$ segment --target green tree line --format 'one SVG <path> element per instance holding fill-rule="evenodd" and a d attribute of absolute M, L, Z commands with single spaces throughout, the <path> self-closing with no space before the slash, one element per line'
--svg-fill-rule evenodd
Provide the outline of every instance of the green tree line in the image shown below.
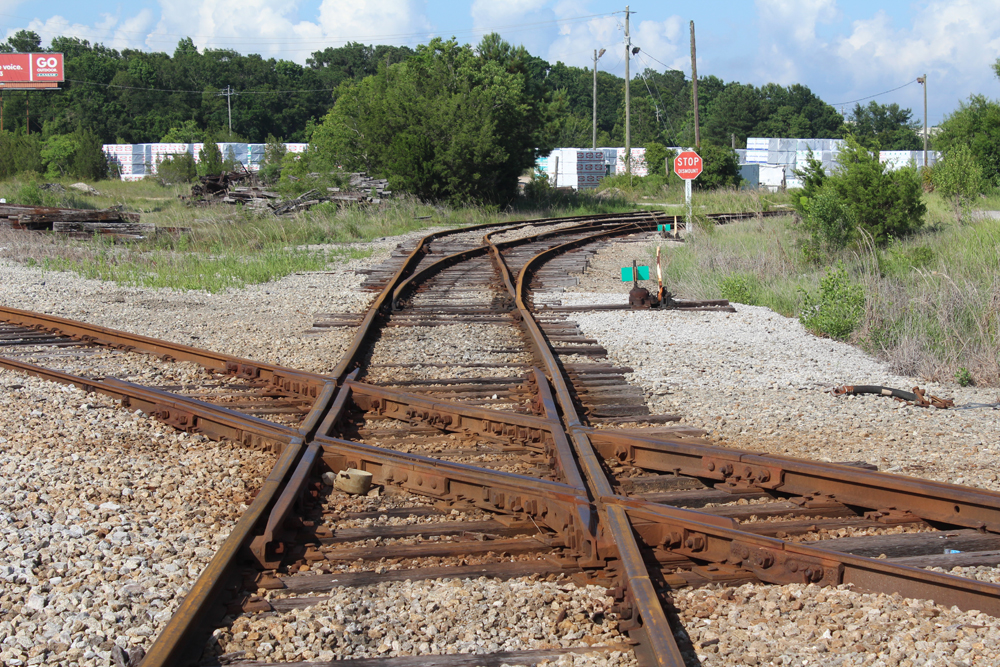
<path fill-rule="evenodd" d="M 48 134 L 69 134 L 84 126 L 106 143 L 200 142 L 209 131 L 223 138 L 263 143 L 269 135 L 289 141 L 308 142 L 313 128 L 335 103 L 340 84 L 359 81 L 417 54 L 408 47 L 351 43 L 314 52 L 304 64 L 224 49 L 197 49 L 190 37 L 181 40 L 172 54 L 126 49 L 120 51 L 73 37 L 56 37 L 45 47 L 37 33 L 22 30 L 0 45 L 0 52 L 63 52 L 67 80 L 57 92 L 4 92 L 4 130 Z M 699 111 L 702 140 L 744 148 L 749 136 L 836 138 L 852 131 L 863 140 L 869 136 L 887 150 L 913 148 L 918 142 L 909 110 L 872 104 L 867 107 L 856 106 L 847 120 L 803 85 L 781 86 L 726 82 L 712 75 L 699 78 Z M 557 63 L 551 64 L 521 49 L 517 58 L 530 93 L 555 107 L 547 128 L 556 146 L 590 146 L 592 135 L 593 70 Z M 694 135 L 691 81 L 680 71 L 646 69 L 635 76 L 631 86 L 632 144 L 693 145 Z M 624 145 L 625 79 L 599 70 L 597 115 L 598 145 Z M 493 34 L 476 47 L 478 57 L 496 60 L 496 50 L 512 48 Z M 227 89 L 232 89 L 232 136 L 229 132 Z"/>

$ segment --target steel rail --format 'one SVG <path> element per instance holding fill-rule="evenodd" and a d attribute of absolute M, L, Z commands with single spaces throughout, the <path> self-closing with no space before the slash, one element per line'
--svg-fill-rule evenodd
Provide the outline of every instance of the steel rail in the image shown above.
<path fill-rule="evenodd" d="M 584 216 L 583 224 L 548 231 L 535 235 L 500 243 L 501 248 L 509 248 L 538 241 L 546 238 L 598 228 L 624 224 L 634 218 L 638 221 L 649 221 L 650 217 L 663 217 L 659 211 L 619 214 L 612 216 Z M 489 242 L 479 246 L 446 256 L 415 273 L 400 283 L 393 293 L 392 306 L 393 311 L 400 309 L 399 303 L 407 292 L 413 289 L 414 285 L 426 280 L 431 276 L 450 266 L 490 252 Z M 527 226 L 523 225 L 505 230 L 504 233 Z M 554 219 L 562 222 L 567 219 Z"/>
<path fill-rule="evenodd" d="M 270 449 L 280 454 L 281 450 L 296 435 L 294 429 L 192 398 L 111 378 L 96 380 L 49 369 L 0 356 L 0 367 L 20 372 L 46 380 L 76 386 L 88 393 L 100 393 L 121 402 L 122 406 L 138 409 L 180 430 L 202 434 L 217 440 L 224 438 L 242 444 L 250 449 Z"/>
<path fill-rule="evenodd" d="M 218 601 L 223 591 L 236 573 L 236 567 L 244 549 L 258 529 L 258 524 L 266 518 L 271 507 L 277 500 L 304 447 L 306 437 L 315 430 L 328 406 L 328 401 L 317 401 L 309 415 L 298 430 L 299 436 L 293 439 L 284 447 L 278 460 L 268 475 L 256 497 L 196 581 L 142 660 L 143 667 L 171 667 L 185 663 L 193 657 L 196 661 L 204 647 L 203 636 L 206 630 L 212 608 Z M 321 396 L 327 400 L 332 393 L 333 386 L 329 383 Z"/>
<path fill-rule="evenodd" d="M 761 581 L 777 584 L 799 583 L 825 585 L 850 584 L 865 592 L 886 593 L 933 600 L 939 604 L 954 605 L 966 610 L 975 609 L 1000 617 L 1000 585 L 931 571 L 878 559 L 842 553 L 821 547 L 823 541 L 810 543 L 792 542 L 746 532 L 721 520 L 707 521 L 705 514 L 619 497 L 612 500 L 630 516 L 632 525 L 647 545 L 700 561 L 724 564 L 749 570 Z"/>
<path fill-rule="evenodd" d="M 944 524 L 1000 532 L 1000 493 L 918 478 L 866 470 L 839 464 L 663 439 L 645 438 L 636 434 L 625 435 L 593 429 L 587 432 L 603 457 L 616 459 L 643 469 L 678 473 L 704 479 L 722 481 L 735 488 L 754 488 L 791 496 L 823 495 L 846 505 L 881 511 L 904 510 L 921 519 Z"/>
<path fill-rule="evenodd" d="M 261 379 L 294 394 L 316 398 L 328 378 L 321 375 L 223 354 L 96 325 L 87 324 L 55 316 L 6 307 L 0 307 L 0 321 L 50 332 L 57 332 L 85 343 L 99 344 L 129 351 L 133 350 L 158 356 L 164 359 L 194 362 L 207 369 L 247 379 Z"/>
<path fill-rule="evenodd" d="M 276 466 L 269 475 L 261 491 L 206 569 L 199 577 L 192 591 L 161 633 L 157 637 L 142 663 L 143 667 L 169 667 L 179 663 L 186 651 L 200 648 L 198 638 L 203 631 L 203 623 L 207 607 L 222 590 L 224 577 L 231 572 L 238 557 L 251 540 L 251 536 L 260 530 L 260 524 L 270 520 L 274 505 L 278 500 L 290 474 L 295 474 L 304 449 L 305 438 L 292 440 L 283 450 Z M 484 229 L 508 226 L 512 223 L 489 223 L 482 225 L 433 233 L 421 239 L 369 308 L 356 333 L 337 366 L 325 380 L 333 379 L 342 384 L 357 361 L 364 346 L 371 336 L 377 319 L 386 315 L 387 308 L 392 292 L 405 277 L 415 269 L 433 241 L 451 235 Z M 336 397 L 330 397 L 323 405 L 317 400 L 307 422 L 312 433 L 324 419 Z"/>
<path fill-rule="evenodd" d="M 655 469 L 661 469 L 794 495 L 816 487 L 816 479 L 836 482 L 840 466 L 656 439 L 622 438 L 582 426 L 554 356 L 522 299 L 515 299 L 525 328 L 534 322 L 540 344 L 553 362 L 552 380 L 562 405 L 565 431 L 560 427 L 546 377 L 535 369 L 539 408 L 545 417 L 528 417 L 407 395 L 402 391 L 345 381 L 331 409 L 333 378 L 291 371 L 324 380 L 321 393 L 300 430 L 290 429 L 203 402 L 111 379 L 91 380 L 10 360 L 0 360 L 2 366 L 114 396 L 182 429 L 248 442 L 245 433 L 273 442 L 282 454 L 258 498 L 236 526 L 245 536 L 234 546 L 232 534 L 192 589 L 203 602 L 189 608 L 187 598 L 153 646 L 174 636 L 174 647 L 166 646 L 167 664 L 202 646 L 194 637 L 202 630 L 208 602 L 217 599 L 242 549 L 263 523 L 272 540 L 297 498 L 300 483 L 319 459 L 335 470 L 347 465 L 378 471 L 377 479 L 423 495 L 468 503 L 495 512 L 530 515 L 565 540 L 546 538 L 553 547 L 564 543 L 592 565 L 609 555 L 608 546 L 574 539 L 595 529 L 591 505 L 601 514 L 603 527 L 614 539 L 627 588 L 660 664 L 678 664 L 670 628 L 633 536 L 634 530 L 648 547 L 665 550 L 693 561 L 716 562 L 753 573 L 759 580 L 773 582 L 851 583 L 861 590 L 903 593 L 1000 615 L 998 586 L 946 575 L 740 531 L 733 521 L 687 510 L 666 508 L 614 495 L 596 453 Z M 407 420 L 435 425 L 442 429 L 494 433 L 494 423 L 510 427 L 504 434 L 531 437 L 534 429 L 549 436 L 567 484 L 502 473 L 325 437 L 354 393 L 353 402 L 364 410 L 410 411 Z M 957 523 L 944 507 L 932 519 L 953 525 L 993 527 L 989 493 L 931 482 L 924 490 L 927 499 L 942 495 L 969 524 Z M 919 480 L 868 472 L 867 489 L 907 487 L 888 499 L 901 505 L 920 493 L 907 483 L 927 484 Z M 615 232 L 606 231 L 543 251 L 521 268 L 516 291 L 526 293 L 532 265 L 545 258 Z M 490 246 L 509 290 L 513 282 L 499 249 L 557 234 L 547 233 Z M 831 495 L 851 505 L 874 506 L 845 500 L 870 492 L 856 490 L 858 484 L 839 479 L 844 488 Z M 582 495 L 578 461 L 591 484 Z M 566 431 L 570 434 L 576 456 L 567 449 Z M 240 368 L 226 367 L 226 372 L 241 374 Z M 394 282 L 407 270 L 405 262 Z M 989 515 L 979 520 L 977 510 Z"/>
<path fill-rule="evenodd" d="M 355 365 L 363 347 L 372 334 L 377 318 L 386 316 L 393 306 L 392 294 L 403 280 L 414 272 L 432 242 L 448 236 L 500 227 L 520 227 L 526 222 L 545 222 L 549 224 L 556 224 L 562 221 L 581 219 L 575 216 L 567 218 L 558 218 L 499 223 L 490 223 L 436 232 L 422 238 L 393 277 L 382 290 L 367 312 L 341 360 L 331 373 L 339 382 L 343 382 L 353 365 Z M 595 218 L 600 216 L 584 216 L 588 218 Z"/>
<path fill-rule="evenodd" d="M 660 666 L 681 667 L 685 664 L 654 586 L 651 580 L 629 521 L 622 508 L 604 503 L 602 499 L 613 495 L 612 487 L 586 434 L 579 429 L 581 425 L 570 390 L 558 361 L 525 301 L 532 266 L 545 262 L 550 257 L 590 242 L 623 233 L 628 226 L 621 226 L 560 245 L 536 255 L 525 264 L 518 275 L 516 288 L 512 283 L 509 269 L 500 250 L 487 235 L 483 240 L 490 245 L 495 264 L 502 275 L 504 283 L 513 298 L 523 326 L 554 387 L 566 429 L 573 443 L 576 459 L 586 477 L 592 493 L 596 498 L 598 513 L 604 517 L 603 525 L 612 542 L 620 563 L 623 583 L 644 625 L 652 654 Z"/>

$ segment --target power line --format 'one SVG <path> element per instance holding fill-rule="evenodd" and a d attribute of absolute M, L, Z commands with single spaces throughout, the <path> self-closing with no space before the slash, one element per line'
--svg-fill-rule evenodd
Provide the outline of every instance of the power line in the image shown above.
<path fill-rule="evenodd" d="M 655 80 L 654 79 L 653 85 L 657 92 L 657 96 L 663 109 L 663 114 L 666 118 L 668 124 L 675 137 L 677 136 L 676 130 L 672 124 L 672 120 L 670 118 L 667 114 L 667 109 L 664 101 Z M 639 74 L 643 79 L 650 97 L 652 97 L 652 92 L 649 88 L 649 83 L 644 71 Z M 640 51 L 640 54 L 636 54 L 638 58 L 644 52 Z M 657 119 L 659 122 L 659 114 L 657 114 Z M 642 64 L 646 64 L 645 62 Z"/>
<path fill-rule="evenodd" d="M 859 102 L 864 101 L 890 93 L 901 89 L 918 82 L 914 79 L 898 87 L 869 96 L 845 102 L 839 102 L 830 104 L 830 106 L 838 106 L 852 104 Z"/>
<path fill-rule="evenodd" d="M 77 84 L 97 86 L 116 89 L 149 92 L 181 93 L 190 94 L 203 94 L 208 91 L 205 90 L 164 89 L 145 87 L 138 87 L 126 86 L 87 81 L 67 79 L 66 81 L 72 83 Z M 335 88 L 327 89 L 309 89 L 287 90 L 262 90 L 232 91 L 231 94 L 236 95 L 255 95 L 278 94 L 306 93 L 317 92 L 333 92 Z M 225 90 L 219 94 L 226 95 Z"/>
<path fill-rule="evenodd" d="M 666 68 L 667 70 L 682 73 L 680 74 L 685 74 L 685 72 L 681 70 L 676 69 L 660 61 L 654 57 L 644 50 L 640 51 L 652 60 L 656 62 Z"/>

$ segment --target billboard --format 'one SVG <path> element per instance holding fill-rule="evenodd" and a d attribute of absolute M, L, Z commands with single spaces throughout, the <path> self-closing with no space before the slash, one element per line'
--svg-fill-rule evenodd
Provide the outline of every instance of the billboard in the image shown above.
<path fill-rule="evenodd" d="M 15 53 L 13 54 L 0 54 L 0 88 L 13 89 L 20 89 L 57 88 L 59 82 L 64 81 L 64 68 L 63 53 L 37 53 L 25 54 Z"/>

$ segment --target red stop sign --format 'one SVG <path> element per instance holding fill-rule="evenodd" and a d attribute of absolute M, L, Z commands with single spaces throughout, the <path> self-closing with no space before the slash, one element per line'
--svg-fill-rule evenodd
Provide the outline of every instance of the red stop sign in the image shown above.
<path fill-rule="evenodd" d="M 703 167 L 702 158 L 696 153 L 692 151 L 683 151 L 674 159 L 674 168 L 675 172 L 681 179 L 688 180 L 692 180 L 698 177 L 702 173 Z"/>

